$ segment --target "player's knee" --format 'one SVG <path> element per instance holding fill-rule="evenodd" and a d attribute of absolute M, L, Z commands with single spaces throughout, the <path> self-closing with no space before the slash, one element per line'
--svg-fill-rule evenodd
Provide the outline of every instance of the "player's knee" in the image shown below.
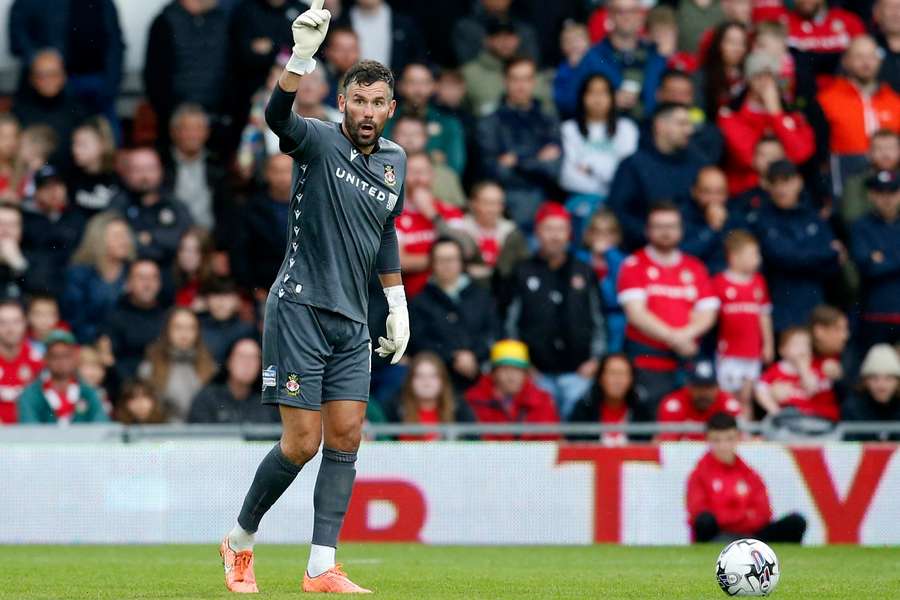
<path fill-rule="evenodd" d="M 322 437 L 311 434 L 292 437 L 283 436 L 281 442 L 282 453 L 292 462 L 299 465 L 303 465 L 313 458 L 318 452 Z"/>
<path fill-rule="evenodd" d="M 361 440 L 361 426 L 355 424 L 344 427 L 333 427 L 326 434 L 325 445 L 330 448 L 344 452 L 356 452 L 360 446 Z"/>

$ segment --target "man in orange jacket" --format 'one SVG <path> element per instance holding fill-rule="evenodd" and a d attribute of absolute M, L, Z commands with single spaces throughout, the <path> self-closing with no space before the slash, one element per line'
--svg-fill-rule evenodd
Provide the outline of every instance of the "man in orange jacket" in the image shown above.
<path fill-rule="evenodd" d="M 707 437 L 710 449 L 700 460 L 688 479 L 686 503 L 694 542 L 723 541 L 749 537 L 768 542 L 801 542 L 806 529 L 806 521 L 803 516 L 793 513 L 772 522 L 772 512 L 765 484 L 756 472 L 737 455 L 736 448 L 740 436 L 735 418 L 727 413 L 715 413 L 707 422 Z"/>

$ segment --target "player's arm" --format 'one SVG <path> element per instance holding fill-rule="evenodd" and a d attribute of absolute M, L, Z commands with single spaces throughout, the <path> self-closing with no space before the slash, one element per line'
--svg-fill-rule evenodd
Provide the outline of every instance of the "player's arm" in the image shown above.
<path fill-rule="evenodd" d="M 383 358 L 393 354 L 392 364 L 399 362 L 406 350 L 410 336 L 410 327 L 406 296 L 402 281 L 399 247 L 394 221 L 396 216 L 402 209 L 402 200 L 399 200 L 394 210 L 385 222 L 382 233 L 381 244 L 376 259 L 376 266 L 389 309 L 386 325 L 386 337 L 380 337 L 376 352 Z M 402 189 L 399 198 L 405 196 Z"/>

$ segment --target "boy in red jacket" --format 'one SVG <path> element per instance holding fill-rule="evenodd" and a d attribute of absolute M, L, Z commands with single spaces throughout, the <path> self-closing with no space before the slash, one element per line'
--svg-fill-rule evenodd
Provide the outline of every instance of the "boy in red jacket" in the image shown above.
<path fill-rule="evenodd" d="M 774 522 L 765 484 L 756 472 L 737 455 L 736 448 L 740 437 L 735 418 L 725 413 L 716 413 L 707 422 L 707 438 L 710 450 L 701 458 L 688 480 L 686 502 L 693 537 L 695 542 L 726 541 L 748 536 L 766 542 L 801 542 L 806 529 L 806 519 L 794 512 Z"/>

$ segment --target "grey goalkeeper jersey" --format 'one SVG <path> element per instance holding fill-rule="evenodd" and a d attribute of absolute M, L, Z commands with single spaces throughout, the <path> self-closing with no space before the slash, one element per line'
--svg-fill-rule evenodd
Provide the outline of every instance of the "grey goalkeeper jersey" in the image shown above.
<path fill-rule="evenodd" d="M 373 267 L 380 273 L 400 272 L 399 251 L 394 223 L 403 206 L 403 186 L 406 170 L 406 154 L 400 146 L 383 138 L 379 139 L 372 153 L 367 156 L 358 150 L 342 132 L 340 125 L 300 117 L 293 113 L 294 94 L 284 92 L 277 84 L 266 111 L 267 123 L 280 139 L 281 150 L 295 159 L 293 193 L 290 207 L 286 254 L 271 291 L 281 299 L 317 307 L 336 312 L 361 323 L 367 323 L 368 284 Z"/>

